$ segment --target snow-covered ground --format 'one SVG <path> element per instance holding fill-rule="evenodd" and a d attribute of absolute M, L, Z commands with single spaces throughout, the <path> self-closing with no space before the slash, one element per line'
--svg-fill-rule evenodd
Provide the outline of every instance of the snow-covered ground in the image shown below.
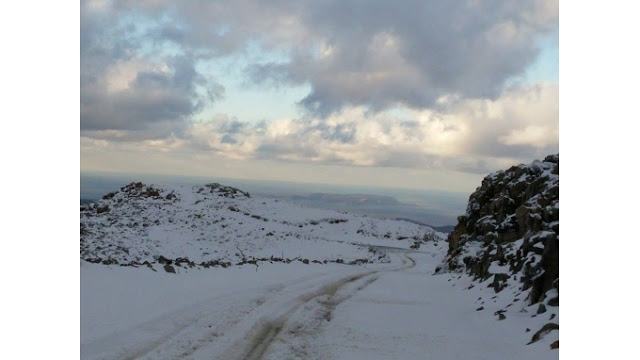
<path fill-rule="evenodd" d="M 527 346 L 535 332 L 554 317 L 557 324 L 557 306 L 537 315 L 537 306 L 527 306 L 514 286 L 499 292 L 458 273 L 434 274 L 435 268 L 443 264 L 448 246 L 443 235 L 423 226 L 402 221 L 380 220 L 327 210 L 314 209 L 271 199 L 249 197 L 230 188 L 204 187 L 161 189 L 134 184 L 81 212 L 81 359 L 517 359 L 551 359 L 559 356 L 549 345 L 559 337 L 555 330 L 539 341 Z M 229 266 L 198 266 L 212 259 L 229 261 Z M 266 259 L 283 254 L 296 260 L 287 263 Z M 174 261 L 179 257 L 187 257 L 196 265 Z M 166 268 L 166 259 L 173 259 L 172 273 Z M 364 258 L 369 261 L 348 265 L 350 260 Z M 242 260 L 255 259 L 255 263 L 237 265 Z M 343 264 L 331 260 L 336 258 L 345 259 Z"/>
<path fill-rule="evenodd" d="M 218 260 L 236 262 L 246 257 L 266 258 L 273 257 L 309 259 L 319 261 L 340 259 L 348 262 L 363 259 L 370 261 L 385 261 L 370 251 L 370 245 L 388 245 L 407 248 L 426 239 L 444 240 L 444 236 L 428 227 L 406 221 L 382 220 L 365 216 L 309 207 L 266 197 L 249 197 L 235 189 L 217 185 L 201 186 L 154 187 L 141 184 L 132 184 L 83 209 L 80 214 L 81 234 L 81 258 L 86 260 L 121 264 L 154 262 L 161 256 L 171 259 L 186 258 L 196 263 Z"/>
<path fill-rule="evenodd" d="M 446 250 L 441 245 L 422 251 L 390 250 L 391 263 L 354 266 L 335 264 L 264 264 L 257 269 L 249 267 L 216 268 L 186 271 L 179 275 L 139 268 L 100 265 L 81 262 L 81 358 L 86 359 L 341 359 L 509 359 L 556 359 L 559 353 L 549 349 L 549 344 L 558 338 L 557 330 L 536 343 L 527 345 L 533 333 L 541 327 L 551 312 L 534 319 L 536 307 L 527 307 L 521 301 L 508 308 L 504 321 L 493 314 L 504 307 L 491 289 L 477 286 L 468 290 L 469 279 L 452 274 L 431 275 Z"/>

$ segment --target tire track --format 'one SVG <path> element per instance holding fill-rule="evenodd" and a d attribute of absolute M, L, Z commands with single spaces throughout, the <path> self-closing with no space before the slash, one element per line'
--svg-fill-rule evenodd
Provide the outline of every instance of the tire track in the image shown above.
<path fill-rule="evenodd" d="M 396 269 L 371 271 L 346 277 L 323 286 L 318 290 L 298 297 L 298 302 L 281 315 L 271 319 L 261 319 L 254 325 L 252 330 L 240 341 L 236 343 L 224 353 L 221 359 L 230 360 L 238 359 L 257 360 L 262 359 L 269 347 L 285 328 L 291 317 L 301 308 L 314 301 L 323 306 L 325 320 L 330 321 L 335 308 L 377 280 L 381 273 L 392 271 L 400 271 L 410 269 L 416 266 L 415 259 L 405 255 L 402 266 Z M 348 285 L 368 277 L 370 277 L 349 294 L 337 297 L 337 293 Z M 323 301 L 323 297 L 328 298 Z"/>
<path fill-rule="evenodd" d="M 167 328 L 162 335 L 140 343 L 127 345 L 117 339 L 129 337 L 124 333 L 116 335 L 105 344 L 107 352 L 92 357 L 103 359 L 124 359 L 128 360 L 154 358 L 190 359 L 201 358 L 210 351 L 217 353 L 226 346 L 228 350 L 221 356 L 217 355 L 213 358 L 230 359 L 261 359 L 274 341 L 287 327 L 290 318 L 304 306 L 320 304 L 326 320 L 330 321 L 335 308 L 375 281 L 381 272 L 399 271 L 415 267 L 415 261 L 404 254 L 401 267 L 367 271 L 342 277 L 336 280 L 336 272 L 328 272 L 301 277 L 291 282 L 272 285 L 263 288 L 256 294 L 256 289 L 239 291 L 232 295 L 217 296 L 143 324 L 127 332 L 138 332 L 161 323 Z M 243 298 L 242 303 L 225 301 L 226 305 L 213 311 L 207 311 L 207 307 L 220 300 L 230 300 L 230 296 Z M 358 281 L 364 281 L 347 294 L 338 294 L 341 290 Z M 276 317 L 259 317 L 261 314 L 275 313 Z M 119 351 L 113 352 L 117 344 L 121 344 Z M 258 319 L 250 324 L 251 318 Z"/>
<path fill-rule="evenodd" d="M 304 276 L 290 282 L 271 285 L 254 289 L 242 290 L 219 296 L 215 296 L 208 299 L 149 320 L 123 332 L 112 334 L 85 344 L 81 344 L 81 357 L 89 359 L 113 359 L 130 360 L 156 357 L 160 354 L 177 353 L 173 356 L 165 355 L 169 358 L 183 358 L 188 357 L 200 348 L 207 346 L 219 339 L 220 328 L 227 329 L 233 327 L 243 319 L 257 309 L 270 297 L 276 297 L 288 288 L 311 281 L 331 276 L 331 271 L 322 273 Z M 128 339 L 136 333 L 143 333 L 157 328 L 162 328 L 158 336 L 139 342 L 132 342 Z M 244 299 L 239 303 L 238 301 L 228 302 L 221 306 L 220 302 L 231 298 Z M 214 310 L 210 312 L 211 304 L 218 304 Z M 185 349 L 177 355 L 178 348 Z"/>
<path fill-rule="evenodd" d="M 378 272 L 379 271 L 372 271 L 361 274 L 353 275 L 325 285 L 318 290 L 298 297 L 297 304 L 290 308 L 283 314 L 273 319 L 261 319 L 251 332 L 239 343 L 237 343 L 222 356 L 222 359 L 241 359 L 254 360 L 261 359 L 273 341 L 280 334 L 289 318 L 297 311 L 306 304 L 318 298 L 325 296 L 332 297 L 344 286 L 360 279 Z M 339 302 L 334 305 L 337 306 Z"/>

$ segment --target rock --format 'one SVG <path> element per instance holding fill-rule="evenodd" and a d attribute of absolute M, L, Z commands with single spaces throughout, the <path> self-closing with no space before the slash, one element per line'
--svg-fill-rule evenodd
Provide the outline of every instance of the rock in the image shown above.
<path fill-rule="evenodd" d="M 551 349 L 558 349 L 559 347 L 559 340 L 557 340 L 553 342 L 550 346 Z"/>
<path fill-rule="evenodd" d="M 100 214 L 103 213 L 108 212 L 110 209 L 108 205 L 104 205 L 106 206 L 99 207 L 96 209 L 96 213 Z"/>
<path fill-rule="evenodd" d="M 549 306 L 558 307 L 559 305 L 559 297 L 555 297 L 550 299 L 549 299 L 547 303 Z"/>
<path fill-rule="evenodd" d="M 546 312 L 546 308 L 544 304 L 540 303 L 537 310 L 536 314 L 541 314 L 545 312 Z"/>
<path fill-rule="evenodd" d="M 499 313 L 498 315 L 499 319 L 497 320 L 502 320 L 506 319 L 506 317 L 503 313 Z"/>
<path fill-rule="evenodd" d="M 506 285 L 505 284 L 506 280 L 510 277 L 506 274 L 495 274 L 493 283 L 491 285 L 496 293 L 500 292 Z"/>
<path fill-rule="evenodd" d="M 531 341 L 527 344 L 531 344 L 534 343 L 538 341 L 543 337 L 550 332 L 554 330 L 559 330 L 559 325 L 554 323 L 547 323 L 539 330 L 533 335 Z"/>
<path fill-rule="evenodd" d="M 168 265 L 164 265 L 164 267 L 163 267 L 165 271 L 169 273 L 173 273 L 175 274 L 176 272 L 174 268 L 173 267 L 173 266 L 166 264 Z"/>
<path fill-rule="evenodd" d="M 102 197 L 103 200 L 108 200 L 113 198 L 116 194 L 115 192 L 111 192 L 107 194 Z"/>
<path fill-rule="evenodd" d="M 482 307 L 477 308 L 476 311 L 479 311 L 484 310 L 484 307 L 480 306 Z"/>
<path fill-rule="evenodd" d="M 222 185 L 218 183 L 211 183 L 204 186 L 209 189 L 209 193 L 224 197 L 231 198 L 245 197 L 250 198 L 250 194 L 233 187 L 227 186 Z"/>

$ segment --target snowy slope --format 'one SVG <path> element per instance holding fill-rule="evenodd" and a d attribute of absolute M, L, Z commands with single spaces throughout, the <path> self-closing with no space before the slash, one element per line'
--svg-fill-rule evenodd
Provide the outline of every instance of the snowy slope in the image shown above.
<path fill-rule="evenodd" d="M 549 349 L 549 344 L 557 338 L 557 332 L 550 334 L 541 341 L 527 346 L 536 327 L 547 318 L 530 318 L 536 309 L 521 302 L 511 305 L 506 319 L 501 320 L 493 313 L 506 305 L 492 298 L 492 289 L 481 287 L 467 289 L 469 279 L 452 274 L 431 276 L 430 272 L 446 252 L 446 244 L 419 249 L 389 251 L 390 263 L 349 266 L 337 264 L 265 263 L 256 271 L 249 267 L 213 268 L 176 275 L 147 269 L 81 262 L 81 359 L 88 359 L 443 359 L 556 359 L 559 353 Z"/>
<path fill-rule="evenodd" d="M 517 290 L 511 287 L 496 295 L 492 288 L 478 285 L 471 277 L 456 273 L 433 273 L 445 260 L 449 246 L 444 234 L 411 222 L 384 220 L 297 205 L 279 200 L 255 197 L 236 189 L 216 184 L 202 186 L 161 188 L 133 182 L 94 204 L 81 208 L 81 359 L 429 359 L 556 359 L 559 353 L 548 348 L 558 337 L 557 331 L 528 346 L 534 332 L 544 324 L 548 316 L 558 317 L 556 308 L 538 317 L 536 307 L 523 301 L 513 301 Z"/>
<path fill-rule="evenodd" d="M 106 264 L 127 264 L 156 263 L 160 257 L 173 260 L 177 258 L 188 259 L 190 264 L 235 264 L 253 259 L 294 259 L 298 261 L 379 262 L 387 261 L 383 251 L 376 251 L 370 245 L 379 245 L 406 248 L 428 241 L 443 241 L 445 236 L 428 227 L 404 221 L 383 220 L 328 210 L 311 208 L 275 199 L 252 197 L 237 189 L 216 184 L 191 187 L 160 188 L 139 183 L 132 183 L 81 210 L 81 259 Z"/>

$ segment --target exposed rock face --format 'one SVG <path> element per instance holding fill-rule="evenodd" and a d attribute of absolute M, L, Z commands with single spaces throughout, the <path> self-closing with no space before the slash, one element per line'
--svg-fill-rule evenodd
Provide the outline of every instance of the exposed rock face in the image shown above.
<path fill-rule="evenodd" d="M 481 185 L 470 197 L 466 214 L 458 218 L 458 223 L 448 239 L 449 245 L 447 264 L 450 271 L 463 269 L 477 279 L 483 281 L 493 277 L 492 285 L 497 293 L 502 290 L 509 282 L 520 281 L 522 290 L 530 289 L 529 300 L 531 304 L 544 301 L 546 292 L 552 289 L 558 291 L 559 283 L 559 154 L 547 156 L 543 161 L 535 161 L 531 164 L 514 166 L 505 171 L 499 171 L 484 178 Z"/>

